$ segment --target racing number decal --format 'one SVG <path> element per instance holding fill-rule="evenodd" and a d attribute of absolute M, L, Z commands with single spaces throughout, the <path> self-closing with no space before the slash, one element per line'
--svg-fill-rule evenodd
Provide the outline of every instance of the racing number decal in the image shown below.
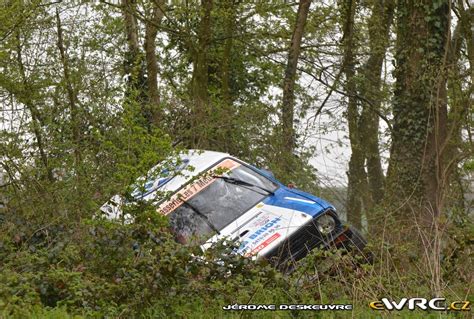
<path fill-rule="evenodd" d="M 184 201 L 188 200 L 197 194 L 208 186 L 217 179 L 210 176 L 202 176 L 194 182 L 180 190 L 180 191 L 173 195 L 169 200 L 164 202 L 158 207 L 157 211 L 163 215 L 167 215 L 182 205 Z M 240 166 L 240 164 L 230 159 L 226 159 L 220 163 L 212 169 L 225 169 L 232 170 Z"/>

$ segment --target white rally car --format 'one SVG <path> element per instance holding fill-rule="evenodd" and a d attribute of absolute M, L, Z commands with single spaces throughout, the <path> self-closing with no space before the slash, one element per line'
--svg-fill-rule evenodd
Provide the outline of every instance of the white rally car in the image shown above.
<path fill-rule="evenodd" d="M 203 249 L 207 249 L 222 238 L 236 242 L 238 247 L 237 253 L 247 257 L 270 259 L 276 266 L 301 259 L 316 247 L 342 246 L 362 250 L 366 243 L 356 230 L 342 223 L 339 219 L 333 206 L 325 201 L 308 193 L 283 185 L 268 171 L 255 167 L 225 153 L 206 151 L 191 150 L 180 154 L 178 162 L 166 168 L 159 164 L 151 169 L 147 177 L 140 179 L 142 187 L 137 187 L 132 194 L 133 198 L 155 202 L 158 213 L 168 216 L 171 229 L 178 241 L 183 242 L 199 238 Z M 121 207 L 126 202 L 118 194 L 100 208 L 110 218 L 120 217 L 122 213 Z"/>

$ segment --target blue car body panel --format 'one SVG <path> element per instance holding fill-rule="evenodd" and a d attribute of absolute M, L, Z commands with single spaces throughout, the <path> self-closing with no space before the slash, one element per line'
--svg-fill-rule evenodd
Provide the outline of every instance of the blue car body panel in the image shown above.
<path fill-rule="evenodd" d="M 264 201 L 265 204 L 292 209 L 306 213 L 312 216 L 313 218 L 320 214 L 328 209 L 335 209 L 332 205 L 325 201 L 313 195 L 297 189 L 287 187 L 275 178 L 269 171 L 256 168 L 257 167 L 251 166 L 257 171 L 273 181 L 280 186 L 273 196 L 267 197 Z M 292 200 L 291 198 L 295 199 L 297 200 Z M 311 201 L 315 203 L 307 202 Z"/>
<path fill-rule="evenodd" d="M 321 206 L 322 206 L 324 210 L 331 208 L 334 209 L 334 206 L 330 204 L 324 200 L 311 194 L 305 192 L 297 189 L 292 188 L 287 190 L 290 192 L 301 196 L 310 200 L 312 200 L 316 202 Z"/>

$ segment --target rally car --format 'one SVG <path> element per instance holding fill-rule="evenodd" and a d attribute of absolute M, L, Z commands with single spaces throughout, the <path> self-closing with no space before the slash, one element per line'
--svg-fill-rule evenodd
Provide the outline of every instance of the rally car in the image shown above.
<path fill-rule="evenodd" d="M 234 241 L 237 254 L 257 259 L 264 258 L 278 266 L 302 259 L 314 248 L 341 247 L 362 250 L 366 244 L 364 238 L 353 228 L 341 222 L 333 206 L 320 198 L 292 187 L 286 186 L 277 180 L 271 172 L 256 167 L 225 153 L 206 151 L 191 150 L 180 154 L 178 159 L 174 164 L 158 165 L 151 169 L 147 176 L 139 179 L 140 183 L 131 194 L 134 199 L 152 201 L 156 206 L 157 213 L 168 216 L 170 227 L 177 240 L 183 243 L 198 239 L 203 251 L 222 239 Z M 123 198 L 117 195 L 100 208 L 110 218 L 122 217 L 123 205 L 127 204 Z"/>

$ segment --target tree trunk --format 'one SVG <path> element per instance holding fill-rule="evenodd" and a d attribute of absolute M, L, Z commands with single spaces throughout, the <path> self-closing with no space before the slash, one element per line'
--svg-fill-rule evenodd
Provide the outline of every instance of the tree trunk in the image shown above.
<path fill-rule="evenodd" d="M 137 114 L 136 114 L 138 122 L 149 130 L 150 130 L 153 122 L 153 116 L 149 107 L 149 96 L 147 87 L 148 82 L 145 76 L 145 67 L 143 59 L 143 54 L 140 48 L 138 26 L 136 15 L 136 0 L 122 0 L 122 12 L 127 40 L 128 50 L 126 53 L 125 64 L 125 73 L 128 78 L 126 95 L 131 103 L 132 104 L 137 103 L 139 108 Z"/>
<path fill-rule="evenodd" d="M 75 166 L 76 174 L 80 174 L 79 166 L 82 162 L 81 157 L 80 142 L 81 144 L 81 133 L 77 104 L 76 105 L 77 98 L 76 94 L 74 90 L 71 78 L 68 59 L 66 49 L 64 45 L 63 35 L 61 21 L 58 8 L 56 8 L 56 12 L 57 40 L 57 45 L 60 55 L 61 62 L 63 69 L 63 73 L 69 104 L 72 131 L 74 148 Z"/>
<path fill-rule="evenodd" d="M 471 5 L 468 9 L 464 8 L 463 0 L 458 0 L 458 8 L 460 13 L 460 17 L 461 31 L 466 41 L 467 53 L 470 67 L 470 71 L 471 83 L 474 83 L 474 30 L 472 26 L 474 19 L 474 6 Z M 471 93 L 474 88 L 471 84 Z"/>
<path fill-rule="evenodd" d="M 430 227 L 434 217 L 438 216 L 442 207 L 444 161 L 440 146 L 444 144 L 446 136 L 446 122 L 447 118 L 445 64 L 449 17 L 449 5 L 447 0 L 441 2 L 405 0 L 399 0 L 398 5 L 396 59 L 397 63 L 395 73 L 396 81 L 393 104 L 394 123 L 393 128 L 391 153 L 387 181 L 387 201 L 396 208 L 402 222 L 414 225 L 417 218 L 418 225 Z"/>
<path fill-rule="evenodd" d="M 348 0 L 343 3 L 342 11 L 344 20 L 343 31 L 343 47 L 344 53 L 342 67 L 346 79 L 345 88 L 348 98 L 347 116 L 349 131 L 349 137 L 352 151 L 349 163 L 348 178 L 348 197 L 346 205 L 348 214 L 348 219 L 351 224 L 360 229 L 361 227 L 361 215 L 363 204 L 364 195 L 367 189 L 367 179 L 364 165 L 365 159 L 360 139 L 360 133 L 358 125 L 359 117 L 357 106 L 357 97 L 356 84 L 354 79 L 355 75 L 355 68 L 354 49 L 355 45 L 354 36 L 354 20 L 356 5 L 356 0 Z"/>
<path fill-rule="evenodd" d="M 128 49 L 125 68 L 126 74 L 130 76 L 129 83 L 133 86 L 137 86 L 137 82 L 143 74 L 142 73 L 140 51 L 138 31 L 138 27 L 136 18 L 133 13 L 135 9 L 135 0 L 122 0 L 122 12 L 124 19 L 124 23 L 126 34 L 127 39 Z"/>
<path fill-rule="evenodd" d="M 213 0 L 202 0 L 201 5 L 201 18 L 198 32 L 198 43 L 196 47 L 191 49 L 194 58 L 193 63 L 193 71 L 191 87 L 192 98 L 194 102 L 192 106 L 192 147 L 203 148 L 207 148 L 209 143 L 208 138 L 209 133 L 204 126 L 208 117 L 209 111 L 208 74 L 208 51 L 211 41 L 211 13 L 213 6 Z"/>
<path fill-rule="evenodd" d="M 233 100 L 231 88 L 232 68 L 233 38 L 235 25 L 236 5 L 233 0 L 226 0 L 224 3 L 224 33 L 225 39 L 222 54 L 220 75 L 221 83 L 221 94 L 222 108 L 220 112 L 220 121 L 222 124 L 219 130 L 220 150 L 234 154 L 239 151 L 232 148 L 234 144 L 231 140 L 234 134 L 233 118 L 234 118 Z"/>
<path fill-rule="evenodd" d="M 459 60 L 461 56 L 461 47 L 466 34 L 466 17 L 465 12 L 462 7 L 462 2 L 459 2 L 461 17 L 453 33 L 452 39 L 450 44 L 448 58 L 448 94 L 450 102 L 450 109 L 448 115 L 448 131 L 446 141 L 446 151 L 447 156 L 446 163 L 446 176 L 453 174 L 453 178 L 447 180 L 445 184 L 449 184 L 449 192 L 456 198 L 450 202 L 464 211 L 464 192 L 461 180 L 461 170 L 458 165 L 465 155 L 462 149 L 463 142 L 462 133 L 462 128 L 468 121 L 468 116 L 471 105 L 470 95 L 472 87 L 464 89 L 462 84 L 463 78 L 459 64 Z M 470 44 L 466 43 L 468 48 Z"/>
<path fill-rule="evenodd" d="M 225 9 L 226 18 L 225 19 L 225 39 L 223 52 L 222 57 L 221 82 L 221 92 L 222 98 L 225 104 L 228 105 L 232 104 L 231 89 L 230 90 L 231 74 L 232 54 L 233 40 L 233 36 L 235 24 L 235 10 L 233 0 L 228 0 L 224 3 L 226 4 Z"/>
<path fill-rule="evenodd" d="M 395 7 L 395 1 L 391 0 L 383 2 L 376 1 L 373 6 L 368 28 L 369 28 L 369 41 L 370 51 L 368 60 L 361 69 L 362 79 L 358 90 L 360 95 L 367 100 L 361 101 L 362 105 L 361 119 L 359 125 L 361 147 L 363 148 L 367 164 L 367 172 L 370 195 L 374 204 L 379 204 L 383 198 L 384 190 L 384 177 L 380 157 L 378 128 L 379 130 L 379 119 L 378 114 L 380 111 L 382 99 L 381 92 L 381 83 L 382 67 L 389 41 L 389 33 Z"/>
<path fill-rule="evenodd" d="M 41 131 L 41 120 L 40 113 L 36 107 L 34 102 L 31 98 L 31 89 L 30 84 L 26 75 L 22 54 L 21 38 L 18 32 L 17 37 L 18 44 L 16 52 L 18 56 L 16 56 L 21 78 L 22 83 L 22 87 L 20 93 L 21 98 L 18 99 L 25 104 L 26 108 L 30 111 L 32 119 L 33 132 L 40 155 L 41 162 L 45 169 L 47 178 L 50 182 L 54 182 L 54 177 L 52 169 L 50 166 L 48 157 L 43 140 L 43 135 Z"/>
<path fill-rule="evenodd" d="M 160 122 L 163 116 L 160 104 L 160 95 L 158 87 L 158 65 L 156 53 L 156 43 L 155 43 L 159 25 L 164 15 L 164 0 L 157 0 L 153 5 L 150 16 L 145 23 L 145 54 L 147 74 L 149 105 L 152 124 L 158 127 L 160 126 Z"/>
<path fill-rule="evenodd" d="M 299 4 L 296 16 L 296 20 L 289 49 L 287 63 L 284 76 L 283 87 L 282 110 L 282 138 L 284 155 L 283 159 L 286 165 L 285 169 L 291 169 L 291 162 L 295 145 L 295 131 L 293 126 L 294 118 L 294 92 L 296 76 L 297 66 L 301 48 L 301 43 L 308 14 L 311 2 L 311 0 L 301 0 Z"/>

